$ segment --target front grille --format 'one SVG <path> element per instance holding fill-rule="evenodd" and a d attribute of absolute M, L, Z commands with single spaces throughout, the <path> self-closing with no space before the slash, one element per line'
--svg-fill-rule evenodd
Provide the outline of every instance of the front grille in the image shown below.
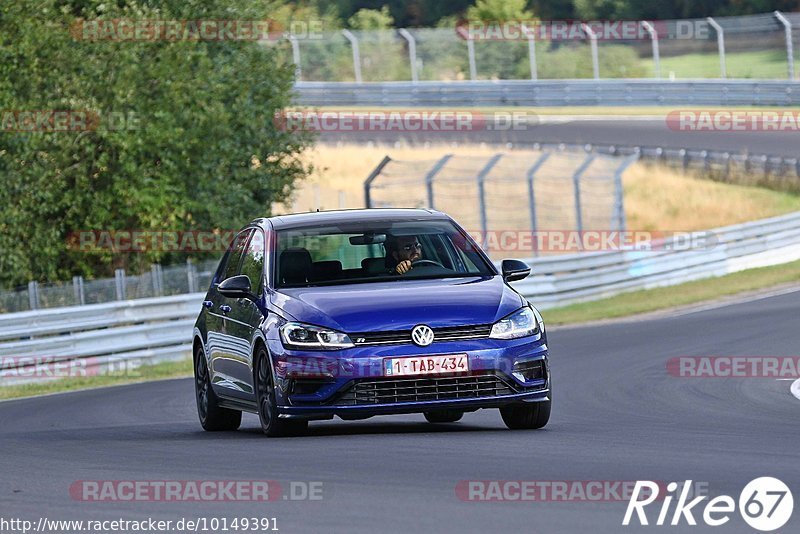
<path fill-rule="evenodd" d="M 473 325 L 438 328 L 433 328 L 434 334 L 434 342 L 439 341 L 446 341 L 488 338 L 492 328 L 491 324 L 486 325 Z M 411 343 L 411 330 L 400 330 L 396 331 L 368 332 L 348 334 L 355 345 L 360 346 L 364 345 L 397 344 Z"/>
<path fill-rule="evenodd" d="M 481 374 L 479 375 L 427 378 L 385 379 L 357 381 L 334 400 L 332 404 L 343 405 L 393 404 L 411 402 L 466 399 L 510 395 L 516 393 L 516 389 L 494 374 Z"/>

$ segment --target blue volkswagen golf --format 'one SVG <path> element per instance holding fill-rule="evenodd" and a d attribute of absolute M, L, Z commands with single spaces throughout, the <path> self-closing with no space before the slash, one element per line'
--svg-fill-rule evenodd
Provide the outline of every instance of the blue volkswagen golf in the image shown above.
<path fill-rule="evenodd" d="M 240 425 L 243 410 L 258 414 L 263 431 L 270 437 L 302 433 L 310 421 L 339 417 L 350 421 L 382 414 L 422 413 L 430 423 L 451 423 L 480 408 L 497 408 L 509 429 L 543 428 L 550 417 L 552 392 L 545 328 L 540 313 L 508 284 L 529 276 L 530 268 L 519 260 L 503 260 L 501 273 L 469 235 L 448 216 L 436 211 L 408 209 L 367 209 L 310 213 L 257 219 L 239 232 L 218 266 L 195 325 L 193 343 L 196 398 L 200 421 L 204 430 L 236 430 Z"/>

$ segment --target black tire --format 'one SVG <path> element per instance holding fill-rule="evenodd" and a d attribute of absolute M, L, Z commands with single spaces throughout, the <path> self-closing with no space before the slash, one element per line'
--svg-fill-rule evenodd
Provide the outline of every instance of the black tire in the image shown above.
<path fill-rule="evenodd" d="M 500 408 L 501 415 L 504 422 L 509 429 L 538 429 L 544 427 L 549 421 L 551 410 L 551 400 L 526 404 L 515 404 Z"/>
<path fill-rule="evenodd" d="M 431 423 L 453 423 L 458 421 L 464 416 L 464 412 L 456 410 L 439 410 L 437 411 L 425 412 L 424 415 L 427 421 Z"/>
<path fill-rule="evenodd" d="M 282 437 L 302 434 L 308 429 L 308 420 L 283 419 L 279 418 L 277 407 L 274 384 L 268 353 L 262 345 L 256 351 L 255 364 L 255 386 L 258 405 L 259 418 L 263 433 L 270 437 Z"/>
<path fill-rule="evenodd" d="M 218 399 L 211 386 L 210 377 L 203 349 L 199 344 L 195 352 L 194 368 L 197 409 L 201 425 L 205 431 L 233 431 L 238 429 L 241 423 L 242 415 L 241 411 L 218 407 Z"/>

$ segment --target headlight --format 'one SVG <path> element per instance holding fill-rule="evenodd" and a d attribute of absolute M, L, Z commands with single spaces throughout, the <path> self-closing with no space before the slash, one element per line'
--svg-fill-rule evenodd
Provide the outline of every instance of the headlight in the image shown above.
<path fill-rule="evenodd" d="M 494 324 L 489 337 L 496 339 L 513 339 L 533 335 L 539 333 L 539 325 L 536 316 L 531 308 L 526 306 Z"/>
<path fill-rule="evenodd" d="M 294 322 L 289 322 L 280 327 L 281 338 L 283 343 L 286 348 L 297 349 L 317 349 L 317 350 L 350 348 L 354 346 L 347 334 L 340 332 L 315 326 Z"/>

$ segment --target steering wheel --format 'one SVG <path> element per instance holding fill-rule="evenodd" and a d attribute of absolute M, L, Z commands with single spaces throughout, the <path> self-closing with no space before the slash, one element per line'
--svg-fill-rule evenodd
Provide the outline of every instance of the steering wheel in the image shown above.
<path fill-rule="evenodd" d="M 444 268 L 443 265 L 435 261 L 426 259 L 420 259 L 412 261 L 412 266 L 416 267 L 425 266 L 433 266 L 437 267 Z"/>

